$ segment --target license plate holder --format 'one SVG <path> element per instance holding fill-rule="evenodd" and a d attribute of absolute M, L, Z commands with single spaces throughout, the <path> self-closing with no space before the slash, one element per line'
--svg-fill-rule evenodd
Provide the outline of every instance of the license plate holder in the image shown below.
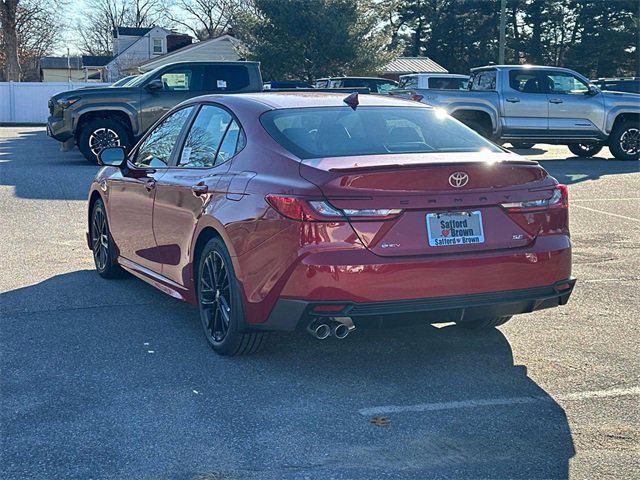
<path fill-rule="evenodd" d="M 429 246 L 434 247 L 466 245 L 481 244 L 485 242 L 484 231 L 481 211 L 477 210 L 473 211 L 462 211 L 450 212 L 428 213 L 426 216 L 426 225 L 427 229 Z"/>

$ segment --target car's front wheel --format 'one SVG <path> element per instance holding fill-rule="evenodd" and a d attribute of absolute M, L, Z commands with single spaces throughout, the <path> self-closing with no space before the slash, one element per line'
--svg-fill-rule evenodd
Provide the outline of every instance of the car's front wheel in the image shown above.
<path fill-rule="evenodd" d="M 465 329 L 472 330 L 479 330 L 488 328 L 492 328 L 504 324 L 512 318 L 511 316 L 505 316 L 501 317 L 489 317 L 468 321 L 462 321 L 457 323 L 457 325 Z"/>
<path fill-rule="evenodd" d="M 105 278 L 117 278 L 123 276 L 125 272 L 116 262 L 116 255 L 114 243 L 110 233 L 105 206 L 102 199 L 98 199 L 94 204 L 91 212 L 90 235 L 91 246 L 96 269 L 99 275 Z"/>
<path fill-rule="evenodd" d="M 244 318 L 244 308 L 240 292 L 230 256 L 224 243 L 220 238 L 213 238 L 204 247 L 199 256 L 197 268 L 197 290 L 200 316 L 206 339 L 215 352 L 221 355 L 228 356 L 245 355 L 255 353 L 263 346 L 266 334 L 262 332 L 250 333 L 241 333 L 240 328 Z"/>
<path fill-rule="evenodd" d="M 129 148 L 131 139 L 131 134 L 128 128 L 119 121 L 115 119 L 107 118 L 98 118 L 90 120 L 82 126 L 77 140 L 79 149 L 86 159 L 93 163 L 97 163 L 98 155 L 102 149 L 109 147 L 118 146 Z"/>
<path fill-rule="evenodd" d="M 577 144 L 569 144 L 568 149 L 575 155 L 579 157 L 591 157 L 595 155 L 601 151 L 603 147 L 602 145 L 596 143 L 586 144 Z"/>
<path fill-rule="evenodd" d="M 636 121 L 627 121 L 617 125 L 611 133 L 609 140 L 609 148 L 614 157 L 619 160 L 638 160 L 640 157 L 640 124 Z"/>

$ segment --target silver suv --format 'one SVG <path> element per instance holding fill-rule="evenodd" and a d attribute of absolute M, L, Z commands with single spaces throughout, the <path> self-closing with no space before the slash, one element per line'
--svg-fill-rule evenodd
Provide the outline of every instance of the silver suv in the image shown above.
<path fill-rule="evenodd" d="M 522 65 L 492 66 L 472 69 L 467 91 L 429 90 L 420 101 L 446 109 L 453 116 L 485 136 L 521 148 L 528 148 L 538 143 L 567 144 L 572 153 L 580 156 L 594 156 L 607 144 L 615 158 L 623 160 L 638 160 L 640 153 L 640 95 L 630 93 L 601 91 L 585 77 L 566 68 Z M 401 95 L 412 98 L 415 92 L 406 89 Z"/>

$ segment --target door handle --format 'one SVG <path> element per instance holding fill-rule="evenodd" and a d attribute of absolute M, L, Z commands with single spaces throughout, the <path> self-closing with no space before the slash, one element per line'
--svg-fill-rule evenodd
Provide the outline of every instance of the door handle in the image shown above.
<path fill-rule="evenodd" d="M 551 99 L 550 98 L 549 103 L 558 104 L 564 103 L 563 102 L 563 100 L 559 99 Z"/>
<path fill-rule="evenodd" d="M 516 97 L 510 97 L 506 99 L 506 101 L 512 103 L 516 103 L 520 102 L 520 99 Z"/>
<path fill-rule="evenodd" d="M 155 188 L 156 186 L 156 180 L 154 179 L 149 179 L 145 184 L 145 189 L 149 192 Z"/>
<path fill-rule="evenodd" d="M 208 186 L 202 182 L 192 186 L 191 189 L 195 196 L 199 196 L 208 193 Z"/>

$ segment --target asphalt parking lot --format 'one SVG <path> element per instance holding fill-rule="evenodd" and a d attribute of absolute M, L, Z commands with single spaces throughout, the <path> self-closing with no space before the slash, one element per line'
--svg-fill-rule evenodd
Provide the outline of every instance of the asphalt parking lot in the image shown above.
<path fill-rule="evenodd" d="M 517 317 L 503 327 L 482 335 L 465 333 L 452 326 L 356 332 L 345 340 L 319 341 L 306 334 L 274 334 L 267 349 L 256 356 L 230 359 L 216 356 L 207 346 L 195 310 L 134 279 L 107 281 L 94 274 L 92 258 L 84 240 L 86 191 L 97 167 L 88 164 L 77 151 L 60 153 L 56 142 L 46 137 L 43 128 L 0 127 L 0 341 L 2 445 L 0 476 L 4 479 L 110 478 L 125 479 L 232 479 L 623 478 L 640 477 L 640 164 L 613 160 L 607 150 L 591 160 L 572 157 L 565 147 L 542 145 L 520 153 L 540 161 L 559 180 L 570 185 L 571 221 L 577 287 L 568 306 Z"/>

